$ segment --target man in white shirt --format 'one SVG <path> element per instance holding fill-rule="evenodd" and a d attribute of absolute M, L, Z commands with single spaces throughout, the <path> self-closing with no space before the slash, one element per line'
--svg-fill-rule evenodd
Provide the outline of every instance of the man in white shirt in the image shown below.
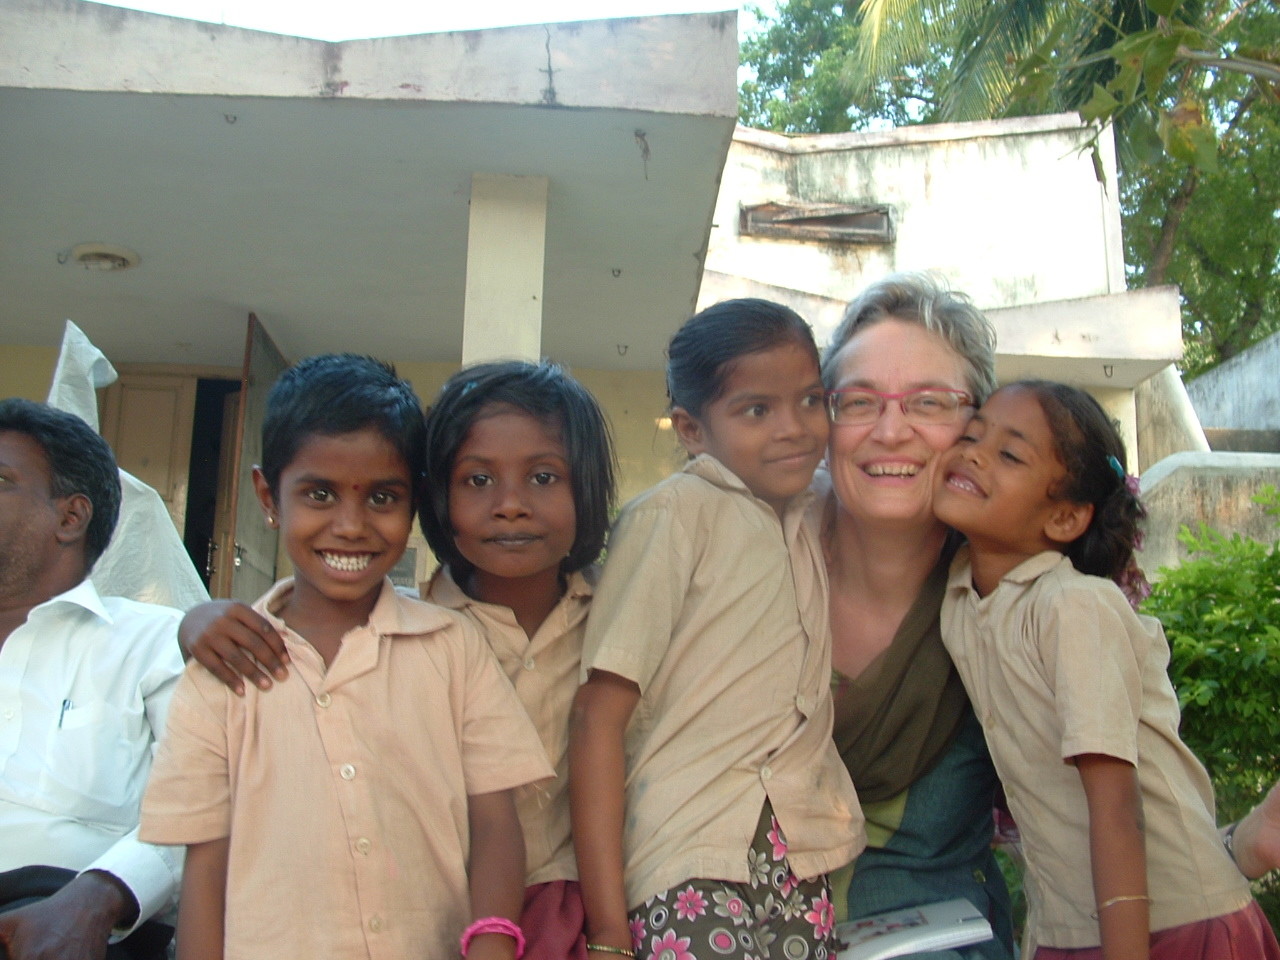
<path fill-rule="evenodd" d="M 87 576 L 114 531 L 122 492 L 111 448 L 83 420 L 40 403 L 0 399 L 0 959 L 163 957 L 171 929 L 149 919 L 172 905 L 182 870 L 177 848 L 157 848 L 136 840 L 140 801 L 182 662 L 176 640 L 179 611 L 98 594 Z"/>

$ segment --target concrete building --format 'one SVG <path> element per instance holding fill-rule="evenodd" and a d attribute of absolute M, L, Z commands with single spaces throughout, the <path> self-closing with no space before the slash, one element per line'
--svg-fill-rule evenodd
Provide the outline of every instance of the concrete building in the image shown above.
<path fill-rule="evenodd" d="M 1152 566 L 1176 564 L 1187 557 L 1187 549 L 1176 537 L 1182 524 L 1195 529 L 1202 522 L 1222 532 L 1270 542 L 1280 539 L 1280 525 L 1253 499 L 1265 485 L 1280 487 L 1280 346 L 1280 334 L 1270 337 L 1187 383 L 1187 394 L 1207 438 L 1207 447 L 1172 453 L 1143 475 L 1142 486 L 1148 509 L 1169 521 L 1150 528 L 1144 558 Z"/>
<path fill-rule="evenodd" d="M 1208 371 L 1189 383 L 1187 388 L 1192 403 L 1214 449 L 1248 452 L 1280 453 L 1280 334 L 1273 334 L 1243 352 Z"/>
<path fill-rule="evenodd" d="M 719 179 L 736 118 L 737 29 L 734 13 L 629 19 L 328 43 L 183 20 L 73 0 L 8 0 L 0 6 L 0 250 L 0 368 L 5 394 L 45 397 L 64 318 L 74 319 L 124 374 L 104 399 L 103 429 L 125 465 L 163 494 L 180 529 L 187 527 L 201 483 L 200 510 L 216 502 L 203 534 L 241 579 L 251 567 L 270 577 L 275 544 L 247 537 L 258 522 L 245 480 L 263 392 L 284 360 L 324 351 L 357 350 L 392 359 L 427 399 L 459 362 L 494 356 L 551 356 L 566 363 L 603 399 L 617 434 L 627 495 L 668 473 L 671 444 L 654 426 L 663 409 L 662 351 L 671 333 L 694 310 Z M 241 372 L 254 388 L 235 410 Z M 226 454 L 245 445 L 237 470 Z M 240 523 L 227 512 L 240 500 Z"/>
<path fill-rule="evenodd" d="M 1194 447 L 1173 364 L 1181 355 L 1178 301 L 1173 288 L 1125 292 L 1114 159 L 1109 133 L 1096 137 L 1072 115 L 798 138 L 736 128 L 737 19 L 730 13 L 545 25 L 332 44 L 176 19 L 71 0 L 6 0 L 0 7 L 0 186 L 7 207 L 0 223 L 0 369 L 6 393 L 44 398 L 64 317 L 75 320 L 124 374 L 103 396 L 103 430 L 127 467 L 162 493 L 194 556 L 212 556 L 215 593 L 255 595 L 276 564 L 245 483 L 264 391 L 285 360 L 329 350 L 359 350 L 391 359 L 427 399 L 460 362 L 496 356 L 549 356 L 567 364 L 601 400 L 616 429 L 625 498 L 661 478 L 676 465 L 674 438 L 662 429 L 664 343 L 694 308 L 730 296 L 759 295 L 793 304 L 825 339 L 858 289 L 893 270 L 935 270 L 973 297 L 998 326 L 1001 379 L 1038 374 L 1091 389 L 1120 420 L 1132 450 Z M 1143 428 L 1140 396 L 1163 379 L 1162 412 Z M 402 578 L 420 578 L 429 562 L 421 543 Z"/>
<path fill-rule="evenodd" d="M 789 137 L 741 128 L 735 132 L 716 209 L 700 302 L 709 303 L 727 296 L 758 295 L 787 302 L 813 322 L 822 341 L 835 327 L 848 300 L 867 284 L 895 270 L 932 270 L 972 297 L 998 327 L 998 374 L 1002 382 L 1031 375 L 1068 381 L 1089 389 L 1120 421 L 1129 449 L 1141 453 L 1135 389 L 1182 357 L 1178 293 L 1171 287 L 1126 292 L 1114 158 L 1109 130 L 1098 135 L 1072 114 L 906 128 L 883 132 Z M 1096 141 L 1099 169 L 1090 153 Z"/>

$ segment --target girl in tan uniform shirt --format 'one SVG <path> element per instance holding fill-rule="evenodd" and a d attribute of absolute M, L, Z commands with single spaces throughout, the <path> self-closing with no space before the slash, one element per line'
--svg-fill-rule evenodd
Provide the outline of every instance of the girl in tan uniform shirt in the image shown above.
<path fill-rule="evenodd" d="M 427 587 L 428 600 L 462 611 L 478 624 L 532 719 L 556 772 L 557 780 L 516 791 L 517 809 L 526 841 L 526 889 L 521 924 L 527 939 L 526 960 L 586 960 L 582 900 L 571 841 L 567 781 L 568 719 L 578 682 L 585 624 L 595 577 L 594 564 L 603 549 L 614 492 L 614 456 L 605 418 L 593 396 L 556 364 L 507 361 L 465 367 L 444 385 L 428 417 L 423 532 L 442 565 Z"/>
<path fill-rule="evenodd" d="M 813 472 L 824 454 L 828 430 L 816 348 L 808 325 L 790 309 L 763 300 L 735 300 L 711 306 L 688 321 L 669 343 L 668 383 L 673 425 L 691 460 L 684 470 L 627 504 L 615 525 L 583 646 L 583 679 L 571 721 L 570 786 L 574 839 L 586 908 L 589 958 L 824 960 L 833 952 L 833 909 L 825 874 L 851 860 L 864 845 L 860 807 L 833 742 L 825 569 L 815 526 L 804 522 Z"/>
<path fill-rule="evenodd" d="M 1208 775 L 1177 735 L 1179 710 L 1166 670 L 1170 651 L 1158 621 L 1135 614 L 1119 586 L 1132 584 L 1134 544 L 1143 510 L 1123 471 L 1124 447 L 1107 415 L 1092 397 L 1077 388 L 1041 381 L 1024 381 L 1004 387 L 987 400 L 938 467 L 935 514 L 970 540 L 954 560 L 943 604 L 941 632 L 986 731 L 991 754 L 1022 833 L 1028 867 L 1029 934 L 1038 960 L 1280 960 L 1276 938 L 1216 833 Z"/>

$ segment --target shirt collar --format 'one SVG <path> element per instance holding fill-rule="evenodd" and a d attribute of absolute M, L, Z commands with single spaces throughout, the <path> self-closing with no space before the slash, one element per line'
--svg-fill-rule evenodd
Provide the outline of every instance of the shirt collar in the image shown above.
<path fill-rule="evenodd" d="M 462 611 L 471 606 L 482 606 L 486 604 L 468 596 L 456 582 L 448 565 L 441 565 L 432 576 L 427 589 L 427 595 L 432 603 L 457 611 Z M 561 601 L 570 600 L 582 601 L 591 599 L 600 569 L 597 565 L 592 565 L 584 570 L 571 574 L 568 579 L 565 594 Z"/>
<path fill-rule="evenodd" d="M 428 583 L 426 595 L 431 601 L 449 609 L 461 611 L 474 602 L 461 588 L 453 578 L 450 568 L 446 565 L 441 565 L 434 573 Z"/>
<path fill-rule="evenodd" d="M 755 496 L 740 478 L 714 457 L 708 454 L 700 454 L 685 465 L 682 471 L 699 477 L 724 490 L 736 492 L 746 496 L 758 503 L 772 514 L 773 510 L 770 506 Z M 808 489 L 789 500 L 784 510 L 784 518 L 790 518 L 795 512 L 803 513 L 814 496 L 812 490 Z"/>
<path fill-rule="evenodd" d="M 1000 582 L 1021 585 L 1029 584 L 1064 563 L 1070 563 L 1069 559 L 1063 554 L 1053 550 L 1045 550 L 1025 560 L 1003 576 Z M 954 591 L 977 592 L 973 589 L 969 547 L 966 543 L 957 552 L 950 569 L 947 587 L 948 592 Z"/>
<path fill-rule="evenodd" d="M 114 621 L 92 581 L 87 576 L 80 583 L 68 590 L 38 605 L 30 611 L 28 619 L 39 611 L 51 608 L 59 604 L 69 604 L 80 607 L 110 625 Z"/>
<path fill-rule="evenodd" d="M 1029 558 L 1010 571 L 1002 578 L 1002 582 L 1008 582 L 1018 584 L 1026 584 L 1035 580 L 1064 563 L 1070 564 L 1070 560 L 1062 553 L 1052 550 L 1047 550 Z"/>
<path fill-rule="evenodd" d="M 378 598 L 368 620 L 367 626 L 377 637 L 430 634 L 455 622 L 436 606 L 400 596 L 389 579 L 384 579 Z M 283 623 L 278 613 L 293 590 L 293 578 L 286 578 L 275 585 L 253 606 L 283 627 Z"/>

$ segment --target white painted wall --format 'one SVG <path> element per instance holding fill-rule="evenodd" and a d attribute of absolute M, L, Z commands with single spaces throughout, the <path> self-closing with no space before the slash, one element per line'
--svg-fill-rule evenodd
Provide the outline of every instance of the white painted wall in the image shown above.
<path fill-rule="evenodd" d="M 1123 292 L 1124 277 L 1112 142 L 1108 130 L 1098 140 L 1107 183 L 1099 183 L 1088 148 L 1093 132 L 1071 115 L 908 128 L 895 131 L 791 138 L 738 127 L 726 167 L 706 264 L 709 270 L 846 301 L 869 282 L 899 270 L 935 270 L 985 308 L 1009 307 Z M 894 243 L 873 245 L 788 241 L 739 236 L 739 207 L 772 201 L 889 204 L 897 233 Z"/>
<path fill-rule="evenodd" d="M 1275 334 L 1188 383 L 1187 391 L 1204 427 L 1240 430 L 1280 430 L 1280 334 Z"/>
<path fill-rule="evenodd" d="M 823 344 L 841 319 L 844 304 L 867 285 L 897 271 L 933 271 L 972 297 L 998 330 L 997 375 L 1002 382 L 1029 376 L 1059 380 L 1089 389 L 1119 421 L 1133 467 L 1151 460 L 1140 455 L 1145 439 L 1137 417 L 1134 389 L 1181 358 L 1180 302 L 1173 286 L 1126 292 L 1114 153 L 1109 129 L 1096 136 L 1102 178 L 1095 169 L 1092 153 L 1096 130 L 1082 125 L 1075 114 L 907 128 L 882 132 L 789 137 L 738 127 L 731 147 L 718 200 L 699 304 L 737 296 L 761 296 L 790 304 L 810 321 Z M 738 232 L 742 207 L 766 203 L 882 204 L 890 207 L 895 236 L 891 242 L 867 244 L 743 236 Z M 1165 429 L 1163 438 L 1186 433 Z"/>
<path fill-rule="evenodd" d="M 548 177 L 473 174 L 470 206 L 462 358 L 464 364 L 510 357 L 537 361 L 542 354 L 543 284 L 545 260 Z"/>

